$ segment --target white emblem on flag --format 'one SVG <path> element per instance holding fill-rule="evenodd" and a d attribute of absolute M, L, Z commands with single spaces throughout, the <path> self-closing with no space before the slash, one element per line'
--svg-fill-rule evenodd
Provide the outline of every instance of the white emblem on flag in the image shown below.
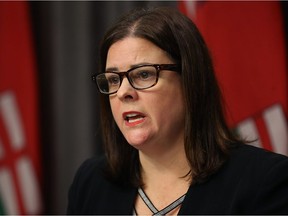
<path fill-rule="evenodd" d="M 267 129 L 274 151 L 281 154 L 288 155 L 288 130 L 286 121 L 284 113 L 282 107 L 278 104 L 271 107 L 264 111 L 263 117 L 265 121 Z"/>
<path fill-rule="evenodd" d="M 12 158 L 14 165 L 0 169 L 0 192 L 5 210 L 8 214 L 19 214 L 19 200 L 23 204 L 25 211 L 29 214 L 35 214 L 39 213 L 41 209 L 39 185 L 37 181 L 33 165 L 30 157 L 27 155 L 16 156 L 12 155 L 4 155 L 4 147 L 0 142 L 0 160 L 2 151 L 2 159 L 5 159 L 4 156 Z M 0 114 L 2 119 L 11 144 L 11 150 L 16 152 L 27 148 L 22 122 L 22 121 L 15 95 L 11 91 L 0 94 Z M 20 198 L 17 197 L 16 186 L 18 184 L 20 191 Z M 12 176 L 12 171 L 15 167 L 16 177 Z"/>
<path fill-rule="evenodd" d="M 262 112 L 258 115 L 250 117 L 245 120 L 241 122 L 237 125 L 237 130 L 240 135 L 245 139 L 249 140 L 253 140 L 257 139 L 256 141 L 250 144 L 259 147 L 263 147 L 261 140 L 263 138 L 264 134 L 259 133 L 259 129 L 254 121 L 259 118 L 263 119 L 271 147 L 274 152 L 285 155 L 288 155 L 288 132 L 287 121 L 285 117 L 284 112 L 280 104 L 276 104 L 269 107 Z"/>
<path fill-rule="evenodd" d="M 257 147 L 261 147 L 262 145 L 260 139 L 259 141 L 259 136 L 258 131 L 253 119 L 251 118 L 249 118 L 245 120 L 238 124 L 237 129 L 238 133 L 246 140 L 256 140 L 250 144 Z"/>
<path fill-rule="evenodd" d="M 40 196 L 38 188 L 39 188 L 34 171 L 32 165 L 31 161 L 28 157 L 24 156 L 17 161 L 16 166 L 16 171 L 18 176 L 20 189 L 21 191 L 22 199 L 24 203 L 24 205 L 28 213 L 36 213 L 40 211 L 41 207 L 40 200 Z"/>
<path fill-rule="evenodd" d="M 184 1 L 185 7 L 186 5 L 186 10 L 188 14 L 186 14 L 190 17 L 195 18 L 196 16 L 196 7 L 197 1 Z"/>
<path fill-rule="evenodd" d="M 0 96 L 0 114 L 2 114 L 2 117 L 13 148 L 16 150 L 22 149 L 24 144 L 24 139 L 23 127 L 21 122 L 18 108 L 16 104 L 16 100 L 14 94 L 11 92 L 7 92 L 1 95 Z"/>
<path fill-rule="evenodd" d="M 1 198 L 5 207 L 5 210 L 7 214 L 11 214 L 15 215 L 19 214 L 18 203 L 17 199 L 14 185 L 15 185 L 10 171 L 6 168 L 2 168 L 0 171 L 0 190 Z"/>

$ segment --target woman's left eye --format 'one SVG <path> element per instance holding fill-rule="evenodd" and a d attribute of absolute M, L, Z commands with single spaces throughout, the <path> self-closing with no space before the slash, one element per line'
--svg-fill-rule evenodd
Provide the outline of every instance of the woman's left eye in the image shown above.
<path fill-rule="evenodd" d="M 147 71 L 140 71 L 142 72 L 138 72 L 140 73 L 138 74 L 140 78 L 145 79 L 149 78 L 149 77 L 151 74 Z"/>
<path fill-rule="evenodd" d="M 138 71 L 135 77 L 135 78 L 143 80 L 145 80 L 153 78 L 156 76 L 155 72 L 147 70 L 144 71 L 143 69 L 142 71 Z"/>

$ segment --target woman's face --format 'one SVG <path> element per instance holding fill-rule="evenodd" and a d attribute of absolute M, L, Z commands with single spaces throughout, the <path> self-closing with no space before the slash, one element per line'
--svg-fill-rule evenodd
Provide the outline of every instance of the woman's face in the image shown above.
<path fill-rule="evenodd" d="M 131 86 L 126 77 L 124 77 L 118 92 L 109 96 L 112 112 L 115 120 L 119 128 L 129 144 L 138 149 L 142 149 L 151 146 L 155 148 L 159 146 L 175 145 L 176 143 L 183 142 L 184 136 L 184 118 L 185 113 L 183 97 L 180 79 L 180 75 L 176 72 L 164 70 L 159 73 L 158 83 L 154 86 L 148 89 L 142 90 L 136 90 Z M 106 69 L 112 69 L 116 72 L 122 72 L 128 70 L 136 65 L 145 64 L 174 64 L 164 51 L 149 41 L 141 38 L 133 37 L 128 37 L 113 44 L 108 51 L 107 58 Z"/>

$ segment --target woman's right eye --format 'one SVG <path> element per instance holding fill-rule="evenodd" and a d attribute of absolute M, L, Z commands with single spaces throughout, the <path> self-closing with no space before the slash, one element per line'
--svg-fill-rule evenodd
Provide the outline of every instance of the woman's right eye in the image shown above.
<path fill-rule="evenodd" d="M 109 81 L 107 82 L 111 85 L 114 85 L 119 84 L 120 80 L 119 76 L 113 75 L 115 76 L 109 76 L 107 80 Z"/>

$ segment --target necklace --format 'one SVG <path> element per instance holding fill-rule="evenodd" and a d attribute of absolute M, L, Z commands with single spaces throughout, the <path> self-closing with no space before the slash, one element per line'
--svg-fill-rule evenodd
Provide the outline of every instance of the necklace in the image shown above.
<path fill-rule="evenodd" d="M 138 193 L 141 198 L 146 205 L 153 213 L 153 215 L 165 215 L 170 212 L 174 209 L 180 205 L 181 205 L 185 198 L 186 194 L 183 195 L 161 210 L 158 210 L 153 204 L 146 194 L 143 190 L 142 188 L 138 188 Z M 137 215 L 135 208 L 134 210 L 136 214 Z"/>

